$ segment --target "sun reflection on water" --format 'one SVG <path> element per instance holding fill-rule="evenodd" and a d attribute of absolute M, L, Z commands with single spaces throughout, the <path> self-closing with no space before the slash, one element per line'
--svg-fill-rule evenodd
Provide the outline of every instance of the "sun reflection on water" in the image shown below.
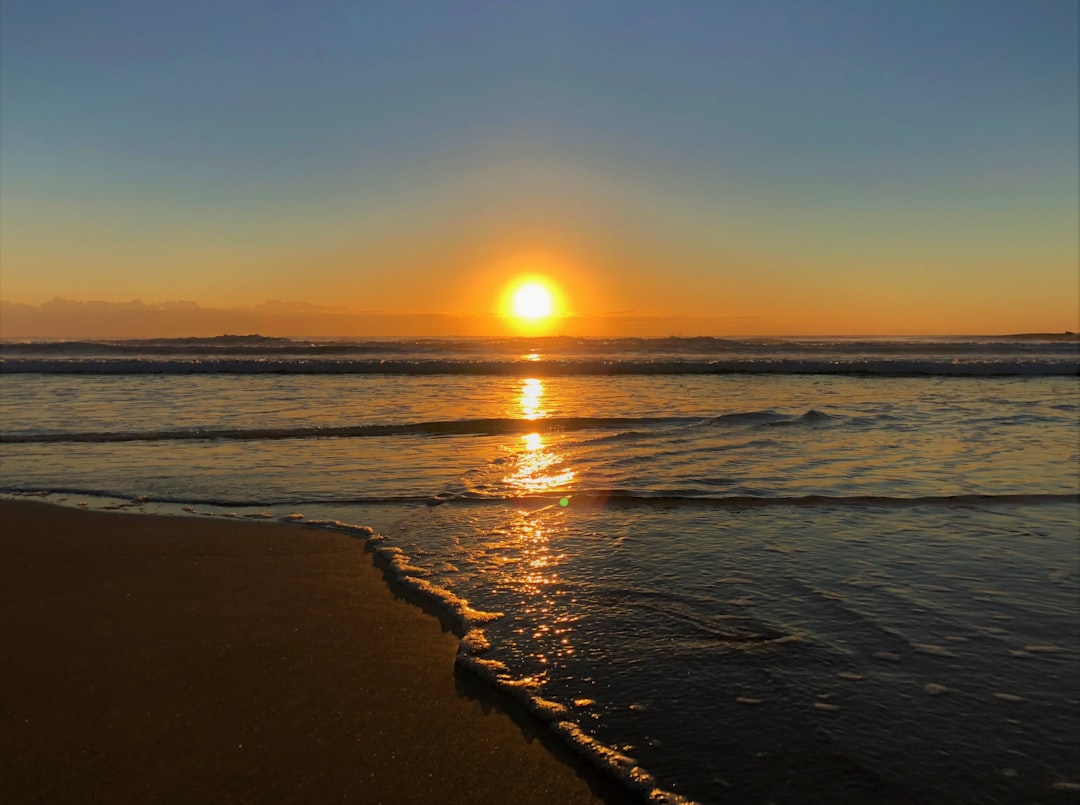
<path fill-rule="evenodd" d="M 550 543 L 550 529 L 535 522 L 526 522 L 518 533 L 519 541 L 522 549 L 523 569 L 518 581 L 533 593 L 539 593 L 544 588 L 559 581 L 555 571 L 560 560 L 564 557 L 553 552 Z M 547 626 L 540 626 L 540 630 L 547 630 Z"/>
<path fill-rule="evenodd" d="M 519 447 L 511 449 L 515 459 L 511 471 L 501 480 L 514 491 L 534 494 L 558 490 L 571 483 L 576 475 L 574 470 L 566 466 L 568 456 L 554 447 L 549 436 L 536 432 L 521 435 Z M 542 405 L 545 390 L 543 382 L 535 378 L 526 378 L 521 381 L 521 392 L 518 401 L 523 421 L 534 421 L 546 417 L 546 412 Z"/>
<path fill-rule="evenodd" d="M 517 633 L 530 673 L 524 683 L 540 689 L 546 681 L 547 669 L 573 655 L 573 618 L 567 613 L 564 584 L 559 570 L 568 557 L 559 545 L 567 536 L 567 503 L 535 501 L 516 511 L 498 530 L 503 548 L 516 558 L 501 566 L 500 572 L 507 587 L 515 591 L 518 601 L 514 609 Z M 565 449 L 563 435 L 547 433 L 541 422 L 548 414 L 544 407 L 545 382 L 536 378 L 525 378 L 520 381 L 516 415 L 524 422 L 535 422 L 536 430 L 514 436 L 514 441 L 506 446 L 510 457 L 502 482 L 510 494 L 526 496 L 551 494 L 565 502 L 578 473 L 571 465 L 572 453 Z"/>
<path fill-rule="evenodd" d="M 516 491 L 534 494 L 559 490 L 572 483 L 576 476 L 575 470 L 565 466 L 566 456 L 545 443 L 544 436 L 538 433 L 530 433 L 519 437 L 523 447 L 517 454 L 513 470 L 502 479 L 504 483 Z"/>
<path fill-rule="evenodd" d="M 531 512 L 519 512 L 509 530 L 516 540 L 516 547 L 520 560 L 516 565 L 517 571 L 510 583 L 521 596 L 522 605 L 517 611 L 518 628 L 514 630 L 530 646 L 526 650 L 537 670 L 531 681 L 539 688 L 546 680 L 546 669 L 550 663 L 573 656 L 572 625 L 576 619 L 566 612 L 563 585 L 557 568 L 566 560 L 566 555 L 557 547 L 561 530 L 559 526 L 563 512 L 543 509 Z"/>
<path fill-rule="evenodd" d="M 541 380 L 533 378 L 527 378 L 522 381 L 522 388 L 519 402 L 522 412 L 523 418 L 527 420 L 534 420 L 547 415 L 542 406 L 542 399 L 544 395 L 544 389 Z"/>

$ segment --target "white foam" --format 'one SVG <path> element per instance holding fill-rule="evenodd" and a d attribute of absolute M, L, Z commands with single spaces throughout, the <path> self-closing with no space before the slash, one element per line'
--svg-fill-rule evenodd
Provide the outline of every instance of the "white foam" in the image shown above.
<path fill-rule="evenodd" d="M 592 762 L 599 768 L 615 776 L 630 788 L 647 797 L 647 801 L 661 805 L 694 805 L 694 801 L 660 788 L 654 777 L 636 763 L 633 758 L 597 740 L 580 729 L 578 725 L 569 721 L 560 721 L 552 725 L 554 731 L 564 739 L 573 748 Z"/>
<path fill-rule="evenodd" d="M 490 648 L 490 643 L 482 629 L 474 628 L 469 630 L 461 640 L 459 650 L 471 656 L 477 656 L 487 652 Z"/>
<path fill-rule="evenodd" d="M 490 644 L 482 630 L 472 627 L 462 639 L 455 662 L 458 667 L 466 670 L 508 695 L 549 726 L 575 751 L 603 772 L 613 776 L 628 788 L 645 796 L 648 801 L 668 805 L 694 805 L 692 801 L 658 787 L 656 780 L 630 757 L 588 735 L 576 724 L 565 719 L 570 715 L 570 708 L 559 702 L 544 698 L 535 691 L 541 690 L 541 680 L 534 677 L 517 678 L 513 676 L 508 667 L 500 661 L 476 656 L 489 651 Z M 573 703 L 578 707 L 593 706 L 592 700 L 580 700 Z"/>
<path fill-rule="evenodd" d="M 467 635 L 475 624 L 489 622 L 503 616 L 502 612 L 486 612 L 472 608 L 466 600 L 422 577 L 427 574 L 426 570 L 411 564 L 409 558 L 400 548 L 383 544 L 384 539 L 372 534 L 365 543 L 381 562 L 387 565 L 401 585 L 437 603 L 453 618 L 456 631 L 462 635 Z"/>
<path fill-rule="evenodd" d="M 370 536 L 374 534 L 374 530 L 370 527 L 348 523 L 332 519 L 308 519 L 303 522 L 306 525 L 339 530 L 359 536 Z"/>
<path fill-rule="evenodd" d="M 456 661 L 457 665 L 470 671 L 483 680 L 498 686 L 500 682 L 512 679 L 509 674 L 509 668 L 504 663 L 494 660 L 484 659 L 459 652 Z"/>
<path fill-rule="evenodd" d="M 390 569 L 398 583 L 412 591 L 434 601 L 452 617 L 456 629 L 461 636 L 455 664 L 510 696 L 540 720 L 546 723 L 578 753 L 602 771 L 612 775 L 630 789 L 659 805 L 694 805 L 693 801 L 659 787 L 656 780 L 630 757 L 584 733 L 578 725 L 565 719 L 570 715 L 570 708 L 563 704 L 540 696 L 541 680 L 531 677 L 519 678 L 514 676 L 507 665 L 497 660 L 483 657 L 492 647 L 480 624 L 503 617 L 502 612 L 484 612 L 470 607 L 468 601 L 424 578 L 428 571 L 412 564 L 410 558 L 400 547 L 384 544 L 387 538 L 366 528 L 367 537 L 365 544 L 383 565 Z M 328 521 L 335 526 L 338 521 Z"/>
<path fill-rule="evenodd" d="M 538 696 L 533 696 L 530 701 L 532 711 L 538 716 L 546 721 L 552 721 L 564 718 L 568 715 L 569 711 L 567 707 L 555 701 L 544 699 Z"/>

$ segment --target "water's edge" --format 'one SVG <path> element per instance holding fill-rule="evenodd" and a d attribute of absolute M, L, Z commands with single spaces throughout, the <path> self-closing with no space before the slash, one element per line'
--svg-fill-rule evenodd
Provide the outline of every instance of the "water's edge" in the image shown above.
<path fill-rule="evenodd" d="M 574 722 L 565 719 L 567 707 L 532 695 L 511 676 L 504 664 L 482 658 L 488 646 L 480 624 L 502 614 L 473 611 L 467 601 L 427 581 L 402 550 L 384 544 L 388 538 L 367 526 L 326 519 L 309 519 L 297 513 L 283 516 L 241 515 L 231 512 L 197 511 L 191 506 L 153 502 L 146 498 L 127 499 L 82 493 L 79 497 L 93 499 L 94 504 L 54 499 L 58 492 L 20 492 L 0 491 L 0 501 L 25 502 L 76 510 L 159 517 L 193 518 L 202 516 L 293 525 L 330 530 L 360 541 L 392 594 L 438 620 L 442 629 L 457 636 L 459 643 L 453 671 L 458 694 L 507 715 L 529 740 L 539 740 L 544 748 L 586 782 L 593 793 L 609 805 L 629 803 L 655 803 L 659 805 L 695 805 L 694 801 L 661 788 L 657 780 L 628 756 L 587 736 Z"/>

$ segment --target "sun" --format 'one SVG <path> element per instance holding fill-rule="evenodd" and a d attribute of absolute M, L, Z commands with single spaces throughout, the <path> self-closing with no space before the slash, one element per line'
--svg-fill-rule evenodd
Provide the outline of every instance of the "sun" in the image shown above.
<path fill-rule="evenodd" d="M 539 282 L 529 281 L 519 286 L 514 292 L 512 298 L 512 314 L 518 318 L 530 321 L 535 321 L 545 319 L 553 313 L 554 302 L 551 292 Z"/>
<path fill-rule="evenodd" d="M 558 286 L 545 275 L 534 273 L 519 275 L 505 286 L 500 305 L 501 315 L 513 323 L 517 330 L 532 334 L 538 334 L 546 331 L 563 317 L 563 296 Z"/>

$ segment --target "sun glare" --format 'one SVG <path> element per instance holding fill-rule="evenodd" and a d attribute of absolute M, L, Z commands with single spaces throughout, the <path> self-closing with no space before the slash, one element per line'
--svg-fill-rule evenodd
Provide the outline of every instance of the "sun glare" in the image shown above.
<path fill-rule="evenodd" d="M 514 315 L 520 318 L 531 320 L 543 319 L 552 314 L 553 300 L 550 292 L 542 285 L 536 282 L 529 282 L 522 285 L 513 293 L 513 309 Z"/>
<path fill-rule="evenodd" d="M 562 295 L 558 287 L 545 276 L 536 274 L 519 276 L 506 287 L 500 307 L 503 315 L 517 324 L 517 329 L 531 333 L 546 331 L 562 314 L 563 304 Z"/>

